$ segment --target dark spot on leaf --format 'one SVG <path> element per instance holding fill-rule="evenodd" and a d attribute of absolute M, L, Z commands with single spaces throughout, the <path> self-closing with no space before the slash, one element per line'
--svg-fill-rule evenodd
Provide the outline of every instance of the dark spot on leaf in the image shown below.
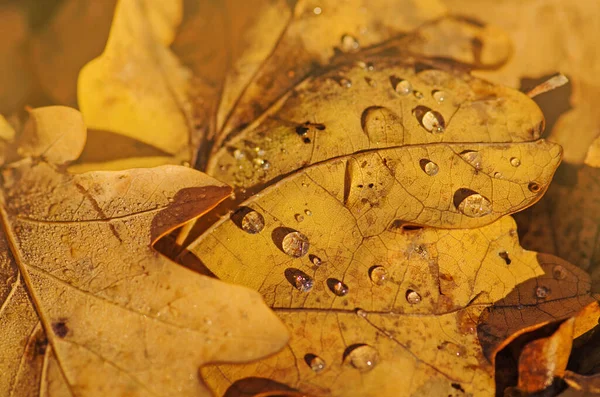
<path fill-rule="evenodd" d="M 311 143 L 311 139 L 307 137 L 306 136 L 303 140 L 303 142 L 307 144 Z"/>
<path fill-rule="evenodd" d="M 452 383 L 451 386 L 455 389 L 463 393 L 465 393 L 465 391 L 462 386 L 458 383 Z"/>
<path fill-rule="evenodd" d="M 69 330 L 65 319 L 62 319 L 58 321 L 53 323 L 52 324 L 52 329 L 56 336 L 60 337 L 58 338 L 63 338 L 68 334 Z"/>
<path fill-rule="evenodd" d="M 502 251 L 497 254 L 504 260 L 507 265 L 510 265 L 512 261 L 511 260 L 509 257 L 508 253 L 506 251 Z"/>

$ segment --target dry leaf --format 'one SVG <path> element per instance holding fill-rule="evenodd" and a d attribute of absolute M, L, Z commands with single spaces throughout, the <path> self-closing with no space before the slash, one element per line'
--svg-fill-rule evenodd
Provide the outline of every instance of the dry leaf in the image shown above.
<path fill-rule="evenodd" d="M 0 240 L 0 302 L 0 335 L 0 389 L 5 393 L 91 396 L 124 395 L 134 396 L 159 395 L 195 396 L 210 394 L 195 376 L 200 365 L 215 361 L 241 362 L 259 358 L 278 350 L 287 342 L 287 332 L 272 312 L 268 310 L 257 293 L 196 274 L 164 258 L 151 248 L 156 240 L 182 223 L 211 209 L 229 194 L 230 188 L 203 174 L 184 167 L 174 166 L 113 172 L 93 172 L 74 176 L 60 172 L 57 166 L 75 158 L 81 149 L 80 138 L 64 142 L 60 151 L 49 145 L 52 163 L 29 158 L 3 166 L 2 204 L 1 213 L 5 231 Z M 39 123 L 40 115 L 47 117 L 55 111 L 59 121 L 66 111 L 59 109 L 33 110 L 38 140 L 29 140 L 45 146 L 49 136 L 62 137 L 55 131 L 56 123 Z M 68 129 L 71 134 L 84 134 L 81 125 Z M 40 153 L 31 144 L 31 153 Z"/>
<path fill-rule="evenodd" d="M 245 387 L 253 384 L 246 377 L 267 378 L 314 395 L 400 396 L 453 395 L 459 391 L 486 396 L 494 387 L 492 357 L 485 357 L 490 348 L 485 328 L 490 323 L 495 331 L 509 336 L 533 324 L 575 316 L 584 306 L 595 301 L 589 294 L 589 277 L 575 266 L 562 262 L 564 277 L 554 278 L 552 271 L 558 258 L 541 257 L 518 246 L 514 221 L 507 217 L 481 229 L 460 230 L 388 228 L 369 238 L 354 232 L 355 225 L 340 205 L 334 217 L 325 217 L 321 208 L 326 207 L 327 195 L 310 203 L 294 222 L 291 196 L 273 190 L 248 204 L 264 219 L 264 229 L 255 234 L 249 211 L 238 221 L 235 215 L 218 225 L 203 236 L 189 249 L 218 276 L 257 289 L 292 331 L 292 338 L 287 349 L 272 358 L 245 366 L 207 367 L 202 374 L 219 393 L 238 391 L 242 396 Z M 285 245 L 277 246 L 277 229 L 289 225 L 308 237 L 306 252 L 299 258 L 290 255 Z M 493 323 L 490 314 L 509 309 L 516 311 L 523 310 L 525 322 Z M 536 295 L 536 288 L 548 283 L 548 291 L 544 296 Z M 597 321 L 599 313 L 593 312 L 588 316 Z"/>
<path fill-rule="evenodd" d="M 169 162 L 193 161 L 190 145 L 194 138 L 189 104 L 187 98 L 190 75 L 168 48 L 182 17 L 182 7 L 181 0 L 165 2 L 160 0 L 119 0 L 107 44 L 102 55 L 85 66 L 80 73 L 78 84 L 78 101 L 86 123 L 90 128 L 122 134 L 158 148 L 171 156 Z"/>
<path fill-rule="evenodd" d="M 247 127 L 211 158 L 206 172 L 232 185 L 245 188 L 265 183 L 304 166 L 369 149 L 442 142 L 520 142 L 538 139 L 543 127 L 543 115 L 533 101 L 517 91 L 494 85 L 472 77 L 465 73 L 432 69 L 430 64 L 403 59 L 380 57 L 372 61 L 347 64 L 306 81 L 292 91 L 269 111 Z M 507 177 L 529 166 L 519 168 L 520 154 L 515 152 L 514 166 L 509 165 L 512 155 L 493 165 L 503 167 L 497 172 L 507 171 Z M 480 169 L 477 153 L 471 153 L 464 156 L 476 169 Z"/>

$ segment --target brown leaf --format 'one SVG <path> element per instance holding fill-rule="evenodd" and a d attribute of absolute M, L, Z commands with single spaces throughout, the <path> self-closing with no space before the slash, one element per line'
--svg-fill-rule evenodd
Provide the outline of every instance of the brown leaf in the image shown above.
<path fill-rule="evenodd" d="M 211 209 L 229 194 L 230 188 L 203 174 L 185 167 L 173 166 L 71 175 L 58 171 L 57 166 L 75 157 L 81 149 L 81 138 L 65 141 L 59 150 L 50 149 L 52 163 L 29 158 L 2 167 L 2 205 L 0 211 L 5 232 L 0 237 L 0 335 L 0 391 L 22 395 L 77 395 L 95 396 L 118 395 L 169 395 L 188 396 L 209 395 L 209 391 L 196 378 L 198 367 L 212 361 L 240 362 L 255 359 L 279 350 L 287 342 L 287 331 L 265 306 L 257 293 L 196 274 L 159 255 L 151 248 L 157 239 L 182 223 Z M 59 121 L 62 114 L 58 109 L 33 110 L 33 115 L 55 112 Z M 37 134 L 57 136 L 56 131 L 38 127 Z M 39 142 L 44 149 L 49 137 L 43 136 L 29 142 Z M 83 134 L 83 125 L 70 131 Z"/>
<path fill-rule="evenodd" d="M 327 205 L 326 195 L 308 204 L 310 215 L 290 208 L 292 195 L 272 190 L 249 203 L 264 219 L 264 229 L 252 235 L 250 217 L 238 227 L 235 216 L 214 227 L 189 249 L 218 276 L 257 289 L 292 331 L 292 337 L 287 349 L 272 358 L 246 366 L 224 366 L 206 368 L 203 372 L 217 391 L 222 394 L 236 381 L 250 377 L 265 377 L 313 395 L 401 396 L 446 395 L 459 391 L 486 396 L 494 387 L 494 366 L 484 355 L 486 341 L 480 331 L 488 326 L 507 337 L 528 325 L 520 322 L 498 322 L 486 315 L 486 309 L 519 311 L 519 305 L 544 313 L 553 321 L 575 316 L 586 305 L 594 301 L 589 295 L 589 276 L 572 265 L 564 264 L 567 277 L 555 280 L 548 270 L 558 258 L 539 257 L 533 252 L 523 250 L 518 244 L 514 221 L 507 217 L 481 229 L 458 230 L 389 228 L 369 237 L 353 232 L 353 221 L 345 217 L 343 210 L 335 211 Z M 279 225 L 292 227 L 308 237 L 307 252 L 297 258 L 275 241 Z M 544 298 L 533 298 L 536 286 L 547 282 L 549 277 L 555 282 Z M 325 207 L 338 216 L 328 219 L 320 209 Z M 302 213 L 300 222 L 290 219 L 294 212 Z M 538 314 L 527 318 L 544 322 Z M 520 296 L 522 301 L 502 300 Z M 244 390 L 238 381 L 233 387 Z M 280 203 L 270 201 L 270 195 Z"/>

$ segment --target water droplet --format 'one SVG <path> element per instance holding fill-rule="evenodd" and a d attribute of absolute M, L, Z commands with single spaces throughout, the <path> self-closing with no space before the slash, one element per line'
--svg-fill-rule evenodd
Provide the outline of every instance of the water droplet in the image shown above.
<path fill-rule="evenodd" d="M 528 186 L 528 188 L 531 192 L 536 193 L 538 193 L 541 189 L 540 185 L 538 183 L 534 182 L 530 182 Z"/>
<path fill-rule="evenodd" d="M 251 210 L 244 215 L 241 222 L 241 226 L 244 231 L 251 234 L 255 234 L 261 232 L 264 228 L 265 224 L 264 217 L 259 213 L 255 211 Z"/>
<path fill-rule="evenodd" d="M 313 13 L 316 15 L 320 15 L 322 12 L 322 11 L 321 7 L 316 7 L 313 9 Z"/>
<path fill-rule="evenodd" d="M 406 298 L 407 302 L 414 305 L 420 303 L 422 298 L 421 297 L 419 293 L 413 290 L 409 289 L 406 293 Z"/>
<path fill-rule="evenodd" d="M 312 216 L 312 212 L 309 210 L 307 209 L 303 212 L 308 216 Z"/>
<path fill-rule="evenodd" d="M 233 153 L 234 158 L 237 160 L 241 160 L 245 158 L 245 154 L 239 149 L 235 149 Z"/>
<path fill-rule="evenodd" d="M 412 85 L 409 81 L 401 79 L 394 77 L 391 78 L 393 88 L 396 92 L 397 93 L 404 96 L 410 94 L 412 91 Z"/>
<path fill-rule="evenodd" d="M 295 214 L 295 216 L 294 216 L 296 221 L 298 222 L 302 222 L 304 220 L 304 216 L 303 216 L 300 214 Z"/>
<path fill-rule="evenodd" d="M 481 217 L 490 214 L 493 208 L 491 201 L 480 194 L 466 189 L 459 189 L 454 195 L 455 203 L 459 201 L 458 205 L 456 205 L 457 209 L 466 216 L 474 218 Z"/>
<path fill-rule="evenodd" d="M 307 355 L 307 362 L 310 367 L 315 373 L 319 373 L 323 371 L 324 370 L 326 366 L 326 362 L 321 357 L 314 355 Z"/>
<path fill-rule="evenodd" d="M 373 347 L 369 345 L 363 344 L 353 348 L 346 356 L 345 360 L 349 361 L 352 366 L 362 372 L 366 372 L 372 370 L 378 363 L 380 358 L 377 350 Z"/>
<path fill-rule="evenodd" d="M 262 165 L 262 169 L 266 170 L 270 168 L 270 162 L 267 160 L 263 160 Z"/>
<path fill-rule="evenodd" d="M 349 88 L 352 87 L 352 81 L 346 78 L 340 78 L 338 82 L 343 87 Z"/>
<path fill-rule="evenodd" d="M 329 279 L 328 278 L 327 283 L 329 287 L 334 294 L 338 296 L 343 296 L 347 295 L 349 290 L 347 285 L 345 284 L 341 281 L 336 279 Z"/>
<path fill-rule="evenodd" d="M 377 285 L 383 285 L 386 280 L 388 277 L 388 272 L 386 268 L 382 266 L 375 266 L 370 269 L 369 276 L 372 282 Z"/>
<path fill-rule="evenodd" d="M 314 284 L 314 280 L 310 276 L 303 272 L 298 269 L 293 268 L 289 268 L 285 270 L 285 275 L 288 280 L 298 291 L 303 292 L 308 292 L 312 289 Z"/>
<path fill-rule="evenodd" d="M 420 161 L 420 165 L 422 169 L 427 175 L 431 176 L 435 176 L 439 171 L 439 166 L 435 163 L 427 159 L 421 159 Z"/>
<path fill-rule="evenodd" d="M 309 258 L 312 263 L 316 266 L 320 266 L 322 263 L 322 261 L 318 256 L 314 255 L 309 255 Z"/>
<path fill-rule="evenodd" d="M 460 346 L 453 342 L 447 341 L 443 341 L 438 347 L 439 350 L 442 350 L 454 356 L 460 357 L 466 354 L 466 349 L 462 346 Z"/>
<path fill-rule="evenodd" d="M 494 178 L 500 179 L 504 176 L 499 172 L 495 172 L 494 174 Z"/>
<path fill-rule="evenodd" d="M 423 94 L 419 91 L 417 91 L 415 90 L 413 94 L 417 99 L 421 99 L 423 98 Z"/>
<path fill-rule="evenodd" d="M 431 110 L 425 107 L 419 106 L 414 112 L 421 125 L 428 131 L 434 133 L 443 133 L 445 130 L 445 121 L 442 115 L 438 112 L 434 110 Z"/>
<path fill-rule="evenodd" d="M 512 157 L 510 160 L 510 164 L 514 167 L 518 167 L 522 164 L 521 163 L 520 159 L 516 157 Z"/>
<path fill-rule="evenodd" d="M 285 253 L 291 256 L 296 257 L 301 257 L 305 255 L 308 251 L 310 245 L 307 237 L 303 234 L 299 232 L 296 231 L 288 233 L 283 239 L 282 242 L 282 248 Z"/>
<path fill-rule="evenodd" d="M 482 157 L 480 152 L 472 150 L 466 150 L 460 153 L 460 154 L 463 159 L 470 164 L 475 168 L 479 170 L 480 169 L 482 168 Z"/>
<path fill-rule="evenodd" d="M 550 291 L 547 287 L 543 286 L 538 286 L 535 290 L 535 294 L 537 298 L 541 299 L 545 299 L 549 296 L 550 292 Z"/>
<path fill-rule="evenodd" d="M 566 270 L 563 266 L 559 265 L 555 265 L 553 269 L 553 277 L 558 280 L 560 280 L 565 279 L 567 275 L 567 271 Z"/>
<path fill-rule="evenodd" d="M 357 310 L 356 308 L 356 313 L 359 317 L 366 318 L 367 316 L 367 312 L 365 310 L 358 308 Z"/>
<path fill-rule="evenodd" d="M 348 34 L 344 34 L 341 39 L 341 47 L 342 51 L 347 52 L 353 52 L 357 51 L 360 47 L 358 40 L 353 36 Z"/>
<path fill-rule="evenodd" d="M 445 101 L 446 97 L 446 93 L 444 91 L 438 90 L 434 90 L 436 91 L 433 91 L 432 95 L 435 101 L 436 100 L 440 104 Z"/>

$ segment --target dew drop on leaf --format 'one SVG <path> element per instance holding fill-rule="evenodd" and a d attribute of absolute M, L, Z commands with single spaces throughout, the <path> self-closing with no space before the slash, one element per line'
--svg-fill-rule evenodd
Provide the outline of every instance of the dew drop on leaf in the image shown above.
<path fill-rule="evenodd" d="M 461 189 L 455 193 L 455 201 L 460 200 L 456 208 L 467 217 L 475 218 L 484 216 L 490 214 L 492 211 L 492 202 L 477 192 L 465 191 Z"/>
<path fill-rule="evenodd" d="M 285 253 L 293 257 L 301 257 L 305 255 L 308 251 L 310 245 L 307 237 L 303 234 L 299 232 L 295 231 L 289 233 L 283 238 L 282 243 L 282 248 Z"/>
<path fill-rule="evenodd" d="M 535 290 L 535 294 L 537 298 L 541 299 L 545 299 L 549 296 L 550 292 L 550 291 L 547 287 L 543 286 L 538 286 Z"/>
<path fill-rule="evenodd" d="M 349 362 L 352 366 L 362 372 L 366 372 L 372 370 L 378 363 L 380 358 L 377 350 L 373 347 L 369 345 L 364 344 L 353 348 L 347 355 L 345 360 Z"/>
<path fill-rule="evenodd" d="M 261 214 L 256 211 L 250 211 L 246 213 L 242 219 L 241 224 L 242 229 L 248 233 L 253 234 L 259 233 L 264 229 L 265 223 L 264 218 Z"/>
<path fill-rule="evenodd" d="M 295 216 L 294 217 L 297 222 L 302 222 L 304 220 L 304 216 L 303 216 L 300 214 L 295 214 Z"/>
<path fill-rule="evenodd" d="M 347 295 L 349 291 L 348 286 L 341 281 L 340 280 L 332 279 L 328 279 L 327 281 L 328 285 L 333 293 L 338 296 L 343 296 Z"/>
<path fill-rule="evenodd" d="M 414 95 L 417 99 L 421 99 L 423 98 L 423 94 L 419 91 L 414 90 L 416 91 L 414 91 Z"/>
<path fill-rule="evenodd" d="M 401 79 L 395 77 L 391 77 L 392 85 L 395 91 L 399 94 L 404 96 L 410 94 L 412 91 L 412 85 L 409 81 Z"/>
<path fill-rule="evenodd" d="M 298 291 L 303 292 L 308 292 L 312 289 L 314 284 L 314 280 L 310 276 L 303 272 L 297 269 L 292 268 L 288 268 L 285 272 L 286 277 L 293 285 Z"/>
<path fill-rule="evenodd" d="M 441 103 L 445 101 L 446 97 L 446 93 L 443 91 L 439 90 L 435 90 L 432 95 L 434 99 L 435 100 L 439 103 Z"/>
<path fill-rule="evenodd" d="M 341 39 L 341 50 L 344 52 L 352 52 L 357 51 L 360 47 L 360 45 L 357 39 L 353 36 L 348 34 L 344 34 Z"/>
<path fill-rule="evenodd" d="M 414 305 L 420 303 L 422 298 L 421 297 L 419 293 L 413 290 L 409 289 L 406 293 L 406 298 L 407 302 Z"/>
<path fill-rule="evenodd" d="M 453 342 L 447 341 L 443 341 L 438 347 L 438 349 L 446 352 L 454 356 L 462 356 L 466 354 L 465 348 L 460 346 Z"/>
<path fill-rule="evenodd" d="M 388 273 L 387 269 L 383 266 L 378 265 L 371 268 L 369 272 L 369 276 L 372 282 L 377 285 L 383 285 L 385 281 L 386 281 L 388 277 Z"/>
<path fill-rule="evenodd" d="M 339 84 L 343 87 L 349 88 L 352 87 L 352 81 L 346 78 L 342 78 L 339 80 Z"/>
<path fill-rule="evenodd" d="M 472 150 L 466 150 L 460 153 L 460 154 L 463 159 L 474 167 L 474 168 L 479 169 L 478 170 L 482 168 L 481 163 L 482 165 L 482 157 L 480 152 Z"/>
<path fill-rule="evenodd" d="M 306 359 L 308 364 L 312 370 L 316 373 L 320 373 L 321 372 L 325 369 L 326 365 L 326 364 L 325 360 L 318 356 L 312 354 L 308 355 L 307 355 Z"/>
<path fill-rule="evenodd" d="M 510 160 L 510 164 L 514 167 L 516 167 L 520 166 L 521 162 L 519 158 L 515 157 L 512 157 Z"/>
<path fill-rule="evenodd" d="M 427 159 L 421 159 L 420 161 L 420 165 L 422 169 L 427 175 L 431 176 L 435 176 L 439 171 L 439 166 L 434 162 Z"/>
<path fill-rule="evenodd" d="M 234 158 L 237 160 L 241 160 L 245 158 L 245 154 L 239 149 L 235 149 L 233 153 Z"/>
<path fill-rule="evenodd" d="M 307 209 L 304 211 L 305 215 L 310 216 L 312 216 L 312 212 L 309 210 Z"/>
<path fill-rule="evenodd" d="M 443 133 L 445 130 L 445 121 L 442 115 L 438 112 L 434 110 L 428 110 L 424 112 L 420 111 L 415 113 L 421 124 L 427 131 L 434 133 Z"/>
<path fill-rule="evenodd" d="M 567 275 L 567 271 L 566 270 L 563 266 L 559 265 L 555 265 L 553 269 L 553 276 L 556 280 L 560 280 L 565 279 Z"/>
<path fill-rule="evenodd" d="M 318 256 L 314 255 L 309 255 L 309 258 L 312 264 L 316 266 L 320 266 L 322 263 L 322 261 Z"/>

